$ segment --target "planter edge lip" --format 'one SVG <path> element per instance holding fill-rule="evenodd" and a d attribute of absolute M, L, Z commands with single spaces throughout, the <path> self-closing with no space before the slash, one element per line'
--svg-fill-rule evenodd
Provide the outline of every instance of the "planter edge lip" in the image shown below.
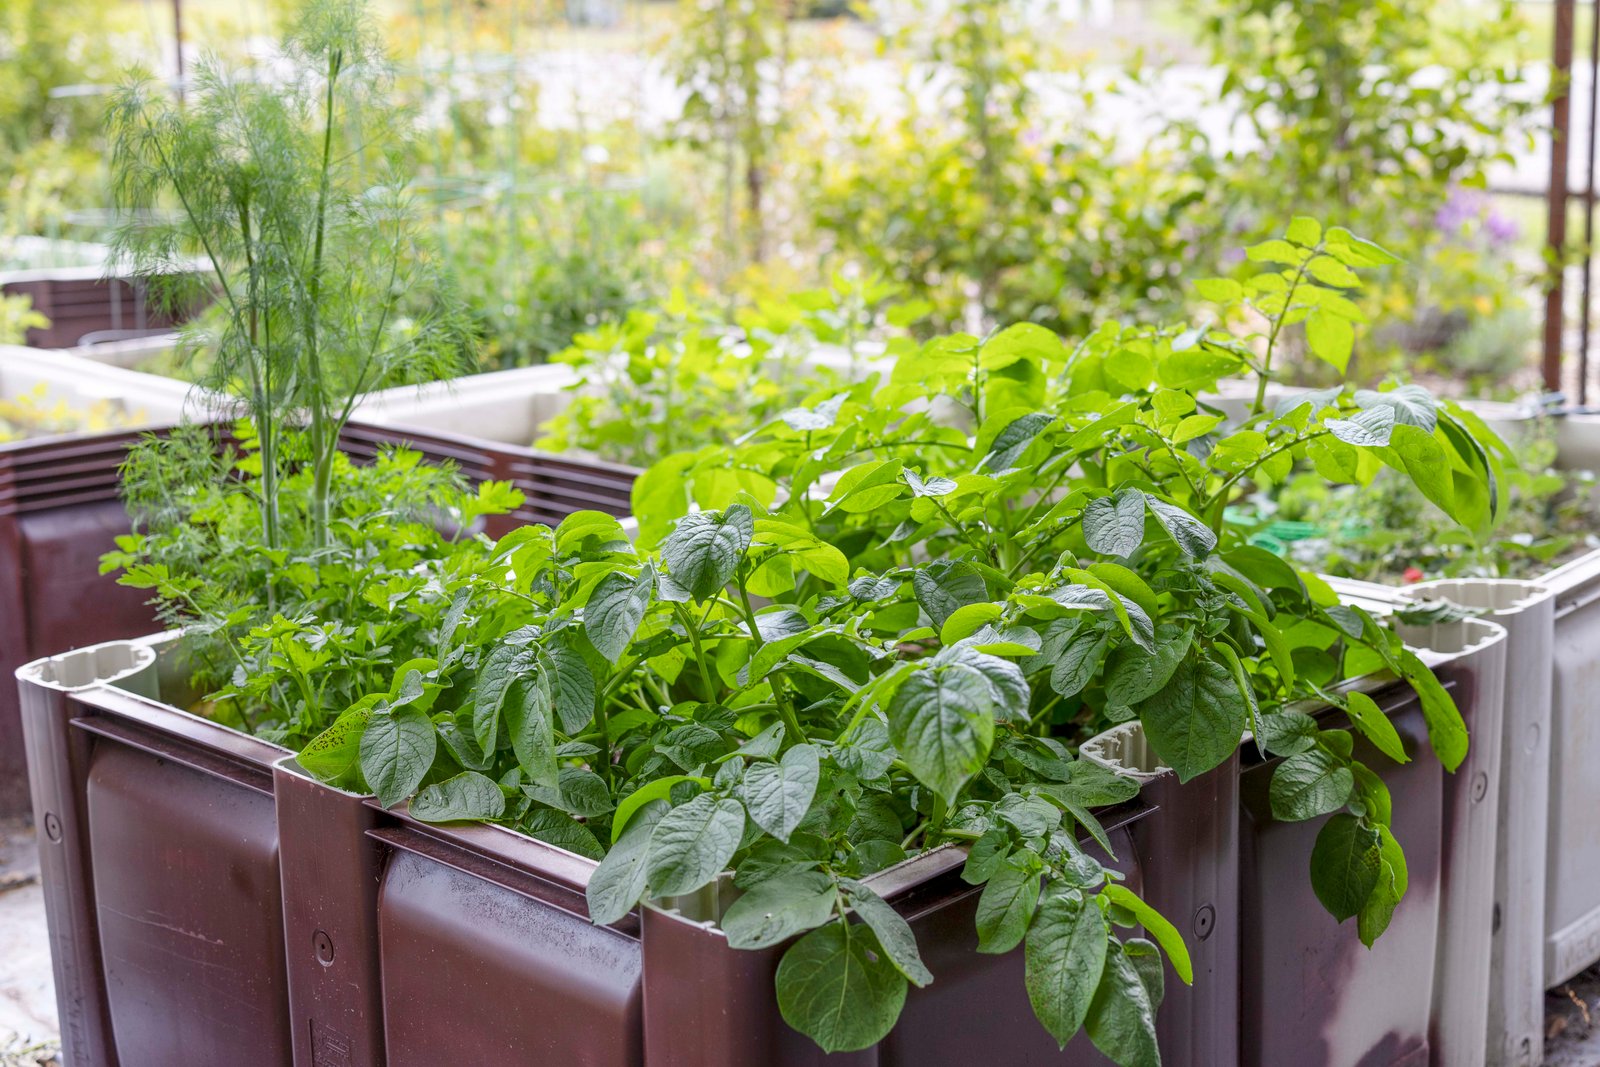
<path fill-rule="evenodd" d="M 1596 549 L 1539 576 L 1535 581 L 1551 590 L 1558 599 L 1558 614 L 1565 606 L 1567 597 L 1593 591 L 1590 587 L 1600 587 L 1600 549 Z M 1582 602 L 1586 603 L 1593 597 L 1583 596 Z"/>
<path fill-rule="evenodd" d="M 130 639 L 116 639 L 85 646 L 61 653 L 39 657 L 16 668 L 13 673 L 17 681 L 69 694 L 81 692 L 103 686 L 113 687 L 119 682 L 136 676 L 155 665 L 158 647 L 175 641 L 181 634 L 177 629 Z M 114 649 L 127 651 L 134 662 L 108 671 L 94 670 L 94 676 L 82 681 L 68 681 L 52 675 L 86 660 L 92 663 L 101 655 Z"/>
<path fill-rule="evenodd" d="M 1556 595 L 1553 587 L 1541 580 L 1501 578 L 1440 578 L 1400 587 L 1397 591 L 1402 600 L 1423 601 L 1430 599 L 1428 593 L 1466 586 L 1478 586 L 1496 590 L 1514 591 L 1522 593 L 1505 606 L 1498 607 L 1479 604 L 1466 604 L 1462 606 L 1484 611 L 1483 618 L 1490 620 L 1515 616 Z M 1459 603 L 1446 593 L 1444 599 Z"/>
<path fill-rule="evenodd" d="M 408 435 L 421 440 L 429 439 L 464 449 L 493 452 L 526 461 L 540 461 L 556 463 L 578 463 L 620 476 L 638 477 L 645 469 L 604 459 L 583 451 L 556 452 L 535 448 L 531 444 L 522 445 L 432 428 L 408 420 L 404 417 L 390 419 L 375 416 L 358 408 L 349 422 L 353 426 L 381 431 L 394 436 L 396 445 L 406 445 Z"/>
<path fill-rule="evenodd" d="M 1147 770 L 1126 764 L 1116 752 L 1133 735 L 1143 736 L 1143 723 L 1135 719 L 1114 726 L 1093 736 L 1079 746 L 1079 756 L 1143 786 L 1175 772 L 1157 759 L 1154 769 Z M 1506 640 L 1507 632 L 1504 627 L 1488 619 L 1468 618 L 1455 623 L 1468 633 L 1481 628 L 1483 632 L 1470 641 L 1464 640 L 1458 649 L 1442 650 L 1406 642 L 1431 670 L 1462 656 L 1482 651 Z M 1354 691 L 1368 693 L 1402 684 L 1403 680 L 1389 670 L 1381 670 L 1341 681 L 1331 691 L 1335 693 Z M 1302 700 L 1286 705 L 1283 710 L 1312 712 L 1330 706 L 1316 700 Z M 1250 731 L 1241 736 L 1241 750 L 1251 739 Z M 1404 601 L 1398 601 L 1391 606 L 1399 606 Z"/>

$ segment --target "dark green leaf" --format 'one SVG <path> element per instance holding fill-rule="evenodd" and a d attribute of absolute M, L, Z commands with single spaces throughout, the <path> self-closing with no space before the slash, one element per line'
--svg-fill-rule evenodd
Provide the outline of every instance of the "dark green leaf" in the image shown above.
<path fill-rule="evenodd" d="M 548 808 L 535 808 L 522 824 L 521 829 L 530 836 L 578 855 L 597 861 L 602 860 L 605 853 L 591 830 L 585 825 L 576 821 L 565 813 Z"/>
<path fill-rule="evenodd" d="M 1376 885 L 1357 915 L 1358 932 L 1361 939 L 1369 948 L 1386 930 L 1398 905 L 1408 888 L 1408 869 L 1403 851 L 1387 827 L 1379 826 L 1378 831 L 1380 838 L 1380 867 Z"/>
<path fill-rule="evenodd" d="M 752 762 L 745 772 L 741 791 L 750 819 L 778 839 L 786 842 L 809 810 L 819 782 L 820 766 L 818 749 L 809 743 L 787 749 L 778 763 Z"/>
<path fill-rule="evenodd" d="M 923 987 L 932 982 L 933 977 L 922 961 L 914 935 L 909 925 L 899 913 L 868 886 L 860 882 L 849 880 L 843 883 L 848 904 L 872 931 L 896 968 L 912 984 Z"/>
<path fill-rule="evenodd" d="M 647 609 L 654 590 L 655 580 L 653 568 L 647 564 L 636 578 L 620 571 L 608 574 L 596 585 L 583 609 L 584 630 L 591 643 L 609 662 L 616 663 L 631 642 Z"/>
<path fill-rule="evenodd" d="M 1129 557 L 1143 543 L 1146 497 L 1139 489 L 1125 487 L 1112 496 L 1098 497 L 1088 502 L 1083 512 L 1082 527 L 1085 540 L 1090 548 L 1098 553 L 1119 557 Z"/>
<path fill-rule="evenodd" d="M 555 789 L 559 787 L 552 716 L 551 695 L 544 671 L 536 671 L 532 676 L 519 680 L 513 687 L 505 708 L 506 729 L 519 764 L 530 782 Z"/>
<path fill-rule="evenodd" d="M 704 512 L 686 515 L 661 545 L 661 557 L 674 581 L 698 600 L 704 600 L 716 594 L 731 580 L 753 537 L 753 516 L 745 505 L 733 505 L 724 512 Z"/>
<path fill-rule="evenodd" d="M 1181 663 L 1163 689 L 1139 704 L 1139 714 L 1155 753 L 1178 774 L 1181 781 L 1187 781 L 1222 763 L 1237 747 L 1248 724 L 1248 708 L 1228 669 L 1215 661 L 1191 657 Z"/>
<path fill-rule="evenodd" d="M 1105 965 L 1109 932 L 1102 910 L 1077 890 L 1069 888 L 1054 880 L 1046 888 L 1025 940 L 1025 980 L 1029 999 L 1039 1020 L 1063 1048 L 1083 1025 Z"/>
<path fill-rule="evenodd" d="M 384 807 L 391 807 L 412 794 L 432 766 L 436 751 L 436 737 L 433 724 L 423 712 L 410 705 L 373 715 L 361 737 L 359 755 L 363 777 Z"/>
<path fill-rule="evenodd" d="M 1217 544 L 1216 534 L 1204 523 L 1183 509 L 1150 496 L 1148 503 L 1151 512 L 1173 540 L 1186 555 L 1197 558 L 1206 556 Z"/>
<path fill-rule="evenodd" d="M 1345 805 L 1349 799 L 1354 783 L 1352 772 L 1345 763 L 1321 748 L 1313 748 L 1285 759 L 1274 771 L 1269 790 L 1271 809 L 1275 818 L 1286 821 L 1302 821 L 1337 810 Z"/>
<path fill-rule="evenodd" d="M 935 667 L 914 671 L 895 691 L 887 710 L 890 740 L 919 780 L 952 804 L 967 780 L 984 766 L 992 744 L 995 726 L 992 705 L 992 690 L 986 680 L 976 672 L 954 667 Z"/>
<path fill-rule="evenodd" d="M 1155 1034 L 1155 1009 L 1139 971 L 1129 959 L 1120 944 L 1111 944 L 1099 982 L 1095 990 L 1084 1025 L 1085 1029 L 1096 1048 L 1122 1067 L 1159 1067 L 1161 1061 Z"/>
<path fill-rule="evenodd" d="M 1015 855 L 1002 862 L 986 884 L 978 902 L 975 922 L 979 938 L 978 950 L 985 953 L 1002 954 L 1008 952 L 1021 942 L 1031 922 L 1040 892 L 1040 877 L 1038 871 L 1026 855 Z"/>
<path fill-rule="evenodd" d="M 539 662 L 549 681 L 555 710 L 563 732 L 569 735 L 579 734 L 593 719 L 596 696 L 596 682 L 587 662 L 567 630 L 550 638 L 545 645 Z"/>
<path fill-rule="evenodd" d="M 827 922 L 833 914 L 837 894 L 831 879 L 823 873 L 812 870 L 775 877 L 761 882 L 736 900 L 725 913 L 720 923 L 731 948 L 751 950 L 767 948 Z"/>
<path fill-rule="evenodd" d="M 417 794 L 409 808 L 411 815 L 421 821 L 439 823 L 455 821 L 499 819 L 504 813 L 504 796 L 497 784 L 485 775 L 472 771 L 466 771 L 444 781 L 428 786 Z"/>
<path fill-rule="evenodd" d="M 1381 841 L 1379 832 L 1347 812 L 1331 816 L 1318 833 L 1311 856 L 1311 879 L 1314 892 L 1325 908 L 1340 922 L 1358 914 L 1372 896 L 1378 884 L 1382 863 Z"/>
<path fill-rule="evenodd" d="M 1010 423 L 996 436 L 988 452 L 977 466 L 980 471 L 1003 471 L 1012 467 L 1038 435 L 1055 421 L 1055 416 L 1040 412 L 1034 412 L 1023 416 Z"/>
<path fill-rule="evenodd" d="M 619 920 L 638 903 L 646 889 L 646 865 L 651 837 L 657 824 L 672 809 L 664 800 L 654 800 L 642 806 L 590 877 L 586 892 L 591 919 L 597 924 L 608 925 Z"/>
<path fill-rule="evenodd" d="M 970 562 L 939 560 L 917 568 L 913 575 L 913 588 L 918 602 L 936 627 L 941 627 L 949 616 L 959 608 L 967 605 L 988 602 L 989 596 L 985 582 L 980 572 Z"/>
<path fill-rule="evenodd" d="M 725 869 L 739 846 L 745 823 L 745 811 L 737 801 L 730 799 L 717 800 L 710 793 L 702 793 L 665 815 L 652 833 L 647 864 L 647 883 L 654 896 L 674 896 L 686 894 L 708 883 Z"/>
<path fill-rule="evenodd" d="M 869 1047 L 885 1037 L 899 1017 L 908 985 L 868 926 L 837 921 L 813 930 L 785 952 L 774 977 L 780 1013 L 790 1026 L 814 1040 L 825 1052 L 855 1051 Z"/>
<path fill-rule="evenodd" d="M 1367 740 L 1392 760 L 1401 764 L 1410 762 L 1403 743 L 1392 723 L 1375 702 L 1364 693 L 1352 692 L 1347 696 L 1347 714 L 1351 721 Z"/>
<path fill-rule="evenodd" d="M 1192 629 L 1163 621 L 1157 628 L 1155 638 L 1155 652 L 1151 654 L 1130 643 L 1122 644 L 1108 661 L 1105 682 L 1106 697 L 1109 701 L 1120 704 L 1134 705 L 1164 688 L 1193 643 Z"/>
<path fill-rule="evenodd" d="M 1074 696 L 1086 687 L 1103 661 L 1111 634 L 1092 620 L 1074 619 L 1052 621 L 1040 654 L 1051 665 L 1050 686 L 1058 694 L 1064 697 Z"/>

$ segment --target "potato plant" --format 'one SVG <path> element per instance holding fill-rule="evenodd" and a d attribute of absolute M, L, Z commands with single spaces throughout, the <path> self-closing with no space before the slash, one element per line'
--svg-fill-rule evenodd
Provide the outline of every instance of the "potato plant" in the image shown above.
<path fill-rule="evenodd" d="M 408 615 L 411 658 L 346 655 L 316 632 L 265 627 L 251 635 L 262 680 L 315 700 L 330 677 L 358 696 L 299 755 L 308 772 L 434 821 L 493 820 L 600 862 L 588 889 L 593 919 L 613 923 L 643 900 L 688 894 L 729 872 L 740 895 L 721 920 L 732 947 L 756 949 L 789 941 L 775 979 L 782 1016 L 828 1051 L 868 1047 L 893 1027 L 909 987 L 933 981 L 907 926 L 869 887 L 871 874 L 942 845 L 967 848 L 963 877 L 982 888 L 976 919 L 980 952 L 1025 951 L 1026 992 L 1042 1024 L 1063 1045 L 1081 1029 L 1116 1063 L 1159 1063 L 1154 1030 L 1166 961 L 1182 981 L 1192 977 L 1179 933 L 1122 884 L 1095 809 L 1132 798 L 1134 784 L 1075 756 L 1075 744 L 1106 725 L 1138 718 L 1160 757 L 1185 781 L 1221 765 L 1245 737 L 1278 756 L 1271 807 L 1280 819 L 1326 818 L 1310 862 L 1313 887 L 1328 910 L 1375 940 L 1406 890 L 1406 865 L 1380 774 L 1353 756 L 1356 733 L 1397 762 L 1413 758 L 1374 701 L 1338 682 L 1387 668 L 1418 691 L 1437 758 L 1454 770 L 1469 742 L 1451 697 L 1394 632 L 1226 525 L 1224 509 L 1244 491 L 1283 479 L 1298 458 L 1349 481 L 1392 467 L 1465 522 L 1493 511 L 1497 475 L 1474 419 L 1414 388 L 1316 393 L 1265 406 L 1275 349 L 1285 329 L 1302 329 L 1330 363 L 1348 358 L 1360 313 L 1345 294 L 1359 284 L 1353 271 L 1393 257 L 1349 233 L 1297 218 L 1285 238 L 1251 248 L 1258 276 L 1202 286 L 1234 328 L 1102 329 L 1072 348 L 1037 327 L 938 338 L 901 357 L 889 374 L 785 412 L 737 441 L 665 458 L 638 483 L 639 544 L 611 517 L 588 512 L 505 536 L 481 564 L 445 568 L 381 601 Z M 1260 381 L 1250 413 L 1231 424 L 1204 399 L 1222 377 L 1248 372 Z M 1307 700 L 1344 710 L 1351 727 L 1327 730 L 1302 710 Z"/>

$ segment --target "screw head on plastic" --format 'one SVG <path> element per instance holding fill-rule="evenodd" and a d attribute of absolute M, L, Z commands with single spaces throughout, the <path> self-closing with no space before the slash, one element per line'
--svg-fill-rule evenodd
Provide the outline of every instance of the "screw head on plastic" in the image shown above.
<path fill-rule="evenodd" d="M 1193 922 L 1193 930 L 1198 940 L 1204 941 L 1213 933 L 1216 923 L 1216 915 L 1214 907 L 1208 903 L 1200 907 L 1195 914 Z"/>
<path fill-rule="evenodd" d="M 330 936 L 324 931 L 319 929 L 315 932 L 313 940 L 314 949 L 319 962 L 325 966 L 331 965 L 334 958 L 334 945 Z"/>
<path fill-rule="evenodd" d="M 1481 801 L 1486 797 L 1489 785 L 1488 774 L 1484 771 L 1479 771 L 1474 777 L 1472 784 L 1472 798 L 1475 803 Z"/>
<path fill-rule="evenodd" d="M 52 842 L 60 842 L 62 838 L 62 827 L 59 818 L 52 812 L 46 812 L 43 824 L 46 836 Z"/>

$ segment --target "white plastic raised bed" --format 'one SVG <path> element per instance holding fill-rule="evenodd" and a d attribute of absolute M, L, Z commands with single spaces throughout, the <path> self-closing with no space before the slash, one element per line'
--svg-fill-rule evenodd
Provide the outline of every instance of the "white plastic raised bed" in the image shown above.
<path fill-rule="evenodd" d="M 16 346 L 0 346 L 0 397 L 14 399 L 26 396 L 42 387 L 46 403 L 64 402 L 69 409 L 86 411 L 99 406 L 122 427 L 178 422 L 185 414 L 203 414 L 194 408 L 201 396 L 187 383 L 113 366 L 59 350 L 45 350 Z"/>
<path fill-rule="evenodd" d="M 1547 988 L 1564 982 L 1600 958 L 1600 834 L 1595 831 L 1600 809 L 1600 551 L 1581 558 L 1540 578 L 1554 593 L 1554 627 L 1548 834 L 1547 838 L 1544 976 Z"/>

